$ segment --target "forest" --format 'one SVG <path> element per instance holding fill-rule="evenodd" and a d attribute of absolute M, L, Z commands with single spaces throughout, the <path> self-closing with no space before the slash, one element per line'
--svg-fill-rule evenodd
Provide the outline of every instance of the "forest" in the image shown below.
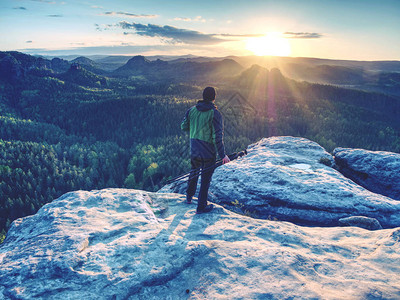
<path fill-rule="evenodd" d="M 229 153 L 245 149 L 250 144 L 264 137 L 279 135 L 301 136 L 317 142 L 329 152 L 336 147 L 347 147 L 396 152 L 400 152 L 400 98 L 395 95 L 294 80 L 284 76 L 279 69 L 256 65 L 246 68 L 235 61 L 227 59 L 207 62 L 181 62 L 151 61 L 141 56 L 133 58 L 120 68 L 110 71 L 100 69 L 87 59 L 76 62 L 70 62 L 57 58 L 49 59 L 31 56 L 16 52 L 0 52 L 0 242 L 2 241 L 13 220 L 33 214 L 45 204 L 70 191 L 99 189 L 112 187 L 141 189 L 156 191 L 169 179 L 189 170 L 189 142 L 187 134 L 180 130 L 180 124 L 187 109 L 200 100 L 203 88 L 210 85 L 217 87 L 217 104 L 224 118 L 226 148 Z"/>

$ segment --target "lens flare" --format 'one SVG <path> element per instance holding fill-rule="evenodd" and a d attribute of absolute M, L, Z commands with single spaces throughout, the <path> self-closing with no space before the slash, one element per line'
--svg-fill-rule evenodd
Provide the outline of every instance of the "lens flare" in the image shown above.
<path fill-rule="evenodd" d="M 289 56 L 291 53 L 291 49 L 289 40 L 283 37 L 282 33 L 269 33 L 263 37 L 249 38 L 246 43 L 246 49 L 252 52 L 258 56 Z"/>

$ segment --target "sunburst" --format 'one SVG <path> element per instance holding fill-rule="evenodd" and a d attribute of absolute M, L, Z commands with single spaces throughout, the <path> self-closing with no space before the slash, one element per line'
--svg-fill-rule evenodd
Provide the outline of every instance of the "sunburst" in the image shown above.
<path fill-rule="evenodd" d="M 288 39 L 283 37 L 282 33 L 269 33 L 263 37 L 249 38 L 246 43 L 246 49 L 252 51 L 255 55 L 262 56 L 288 56 L 291 54 L 291 50 L 290 43 Z"/>

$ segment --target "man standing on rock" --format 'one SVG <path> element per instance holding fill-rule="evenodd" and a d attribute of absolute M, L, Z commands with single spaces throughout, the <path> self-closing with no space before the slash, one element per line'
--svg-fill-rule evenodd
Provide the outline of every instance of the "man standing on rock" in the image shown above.
<path fill-rule="evenodd" d="M 188 182 L 186 195 L 187 199 L 187 203 L 191 203 L 194 195 L 196 191 L 199 172 L 201 172 L 201 184 L 198 199 L 197 213 L 201 213 L 210 212 L 213 208 L 213 204 L 207 205 L 208 191 L 216 160 L 216 152 L 222 160 L 222 165 L 231 161 L 225 153 L 223 138 L 223 121 L 222 116 L 215 105 L 216 90 L 212 87 L 206 87 L 203 92 L 203 100 L 198 102 L 196 106 L 191 107 L 187 112 L 181 124 L 181 129 L 185 131 L 189 131 L 190 136 L 191 156 L 191 170 Z"/>

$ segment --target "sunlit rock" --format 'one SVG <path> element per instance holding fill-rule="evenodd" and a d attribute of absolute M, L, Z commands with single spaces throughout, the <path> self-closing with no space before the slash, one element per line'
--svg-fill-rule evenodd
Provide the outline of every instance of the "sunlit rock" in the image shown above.
<path fill-rule="evenodd" d="M 380 151 L 369 151 L 361 149 L 337 148 L 334 151 L 335 161 L 340 171 L 346 176 L 369 190 L 389 197 L 396 200 L 400 200 L 400 154 L 396 153 Z"/>
<path fill-rule="evenodd" d="M 289 221 L 300 225 L 323 226 L 338 226 L 339 219 L 354 216 L 363 216 L 377 219 L 384 228 L 396 227 L 400 226 L 400 202 L 369 191 L 350 180 L 334 169 L 328 166 L 333 164 L 333 157 L 318 144 L 304 138 L 286 137 L 270 137 L 248 147 L 248 155 L 217 168 L 214 173 L 209 192 L 209 200 L 239 212 L 259 218 Z M 186 182 L 182 180 L 164 187 L 160 192 L 176 192 L 184 194 L 186 189 Z"/>
<path fill-rule="evenodd" d="M 255 219 L 233 213 L 217 205 L 211 213 L 196 215 L 195 206 L 186 204 L 184 195 L 116 189 L 88 192 L 80 191 L 67 194 L 40 209 L 36 215 L 17 220 L 13 224 L 4 243 L 0 245 L 0 299 L 286 299 L 290 298 L 303 299 L 397 299 L 400 294 L 400 266 L 399 229 L 371 231 L 353 227 L 338 227 L 332 228 L 302 227 L 289 223 Z"/>

